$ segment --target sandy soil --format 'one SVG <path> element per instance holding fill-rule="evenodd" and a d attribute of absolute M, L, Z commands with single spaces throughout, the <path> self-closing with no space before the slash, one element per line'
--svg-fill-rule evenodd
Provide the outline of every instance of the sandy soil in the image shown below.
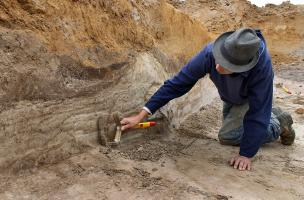
<path fill-rule="evenodd" d="M 231 157 L 238 153 L 238 147 L 223 146 L 219 144 L 216 138 L 216 132 L 220 123 L 220 111 L 221 103 L 218 99 L 212 107 L 202 109 L 194 115 L 190 116 L 191 120 L 196 119 L 199 124 L 209 124 L 206 128 L 189 126 L 187 121 L 179 129 L 180 136 L 171 132 L 160 132 L 154 135 L 145 130 L 141 136 L 133 138 L 123 138 L 123 143 L 116 149 L 111 150 L 104 147 L 96 148 L 84 153 L 77 155 L 53 165 L 47 165 L 22 171 L 16 175 L 2 175 L 0 199 L 120 199 L 253 199 L 304 199 L 304 193 L 304 158 L 303 150 L 304 146 L 304 115 L 295 113 L 296 109 L 304 106 L 303 77 L 296 67 L 287 71 L 292 78 L 287 79 L 281 73 L 276 77 L 275 84 L 283 83 L 293 94 L 287 94 L 281 87 L 275 88 L 275 104 L 292 113 L 295 122 L 294 126 L 297 134 L 295 144 L 291 146 L 283 146 L 279 141 L 268 145 L 264 145 L 254 159 L 252 172 L 242 172 L 232 169 L 226 161 Z M 303 72 L 303 66 L 298 66 Z"/>
<path fill-rule="evenodd" d="M 279 141 L 268 145 L 264 145 L 255 158 L 253 164 L 253 170 L 249 172 L 241 172 L 233 169 L 227 164 L 227 160 L 238 152 L 238 147 L 221 146 L 216 139 L 216 131 L 209 132 L 209 138 L 193 137 L 189 131 L 189 136 L 174 136 L 177 134 L 167 133 L 151 134 L 147 131 L 143 136 L 125 142 L 117 149 L 111 151 L 103 147 L 93 149 L 85 153 L 77 155 L 56 164 L 23 171 L 16 175 L 1 177 L 1 199 L 142 199 L 269 199 L 303 199 L 304 195 L 303 185 L 304 181 L 304 155 L 302 150 L 304 146 L 304 116 L 294 113 L 295 108 L 303 107 L 304 97 L 300 86 L 302 82 L 292 81 L 276 77 L 276 83 L 284 82 L 294 94 L 289 95 L 279 88 L 276 91 L 276 103 L 292 113 L 295 121 L 295 127 L 297 134 L 296 141 L 293 146 L 282 146 Z M 221 101 L 216 101 L 219 108 Z M 204 117 L 197 122 L 204 122 Z M 214 117 L 215 121 L 219 119 Z"/>
<path fill-rule="evenodd" d="M 270 5 L 263 9 L 252 6 L 247 1 L 201 0 L 177 1 L 154 1 L 96 0 L 91 1 L 75 0 L 53 1 L 12 0 L 0 2 L 0 148 L 0 200 L 77 199 L 81 200 L 114 199 L 304 199 L 304 115 L 294 111 L 304 108 L 304 71 L 303 26 L 298 25 L 303 21 L 303 7 L 286 4 L 279 6 Z M 122 144 L 116 148 L 109 149 L 98 144 L 96 121 L 101 116 L 105 123 L 112 123 L 108 117 L 110 112 L 118 111 L 125 115 L 136 112 L 165 79 L 171 76 L 197 51 L 223 31 L 245 25 L 262 27 L 267 38 L 276 70 L 274 103 L 292 114 L 297 136 L 293 146 L 282 146 L 279 141 L 263 146 L 254 159 L 252 171 L 241 172 L 231 168 L 226 161 L 238 153 L 239 147 L 221 146 L 217 139 L 217 132 L 221 124 L 221 101 L 215 97 L 216 91 L 205 79 L 199 82 L 189 95 L 173 102 L 152 117 L 158 121 L 158 126 L 145 130 L 127 132 L 122 138 Z M 291 90 L 290 95 L 282 89 L 282 85 Z"/>

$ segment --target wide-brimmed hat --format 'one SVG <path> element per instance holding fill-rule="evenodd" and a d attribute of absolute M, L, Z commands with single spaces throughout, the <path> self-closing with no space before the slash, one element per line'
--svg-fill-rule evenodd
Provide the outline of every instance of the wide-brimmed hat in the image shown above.
<path fill-rule="evenodd" d="M 260 44 L 260 39 L 254 30 L 250 28 L 242 28 L 235 31 L 226 32 L 221 35 L 215 40 L 212 51 L 216 64 L 218 64 L 232 72 L 238 73 L 247 71 L 253 68 L 257 63 L 259 59 L 259 52 L 258 52 Z"/>

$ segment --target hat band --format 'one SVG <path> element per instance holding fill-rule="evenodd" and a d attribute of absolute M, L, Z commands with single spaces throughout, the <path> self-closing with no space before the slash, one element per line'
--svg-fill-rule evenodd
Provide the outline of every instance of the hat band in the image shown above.
<path fill-rule="evenodd" d="M 250 63 L 253 58 L 252 58 L 248 60 L 240 60 L 235 58 L 231 56 L 230 55 L 224 47 L 224 46 L 223 44 L 220 48 L 220 50 L 223 56 L 230 62 L 237 65 L 245 65 Z"/>

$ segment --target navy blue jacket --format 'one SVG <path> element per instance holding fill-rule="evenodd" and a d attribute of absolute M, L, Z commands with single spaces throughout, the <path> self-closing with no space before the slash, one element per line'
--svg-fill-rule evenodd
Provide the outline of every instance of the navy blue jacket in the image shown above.
<path fill-rule="evenodd" d="M 216 65 L 212 52 L 213 43 L 208 45 L 188 62 L 180 71 L 179 73 L 172 78 L 164 82 L 164 83 L 145 105 L 149 110 L 153 113 L 173 99 L 182 96 L 190 90 L 198 80 L 208 74 L 210 78 L 217 88 L 220 96 L 223 101 L 234 104 L 240 105 L 249 102 L 249 109 L 245 115 L 243 122 L 244 132 L 240 146 L 240 155 L 247 157 L 253 157 L 257 152 L 262 144 L 263 140 L 266 135 L 270 120 L 272 107 L 273 83 L 274 72 L 273 74 L 271 59 L 266 47 L 266 42 L 260 31 L 257 31 L 257 34 L 262 41 L 260 46 L 259 53 L 260 53 L 259 60 L 255 67 L 248 71 L 234 75 L 222 75 L 217 72 L 215 67 Z"/>

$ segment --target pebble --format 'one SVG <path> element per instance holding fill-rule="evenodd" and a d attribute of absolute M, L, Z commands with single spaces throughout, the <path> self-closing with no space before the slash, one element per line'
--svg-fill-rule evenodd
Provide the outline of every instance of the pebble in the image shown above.
<path fill-rule="evenodd" d="M 153 168 L 152 171 L 154 172 L 159 170 L 157 168 Z"/>
<path fill-rule="evenodd" d="M 304 114 L 304 108 L 299 108 L 294 111 L 298 114 Z"/>

